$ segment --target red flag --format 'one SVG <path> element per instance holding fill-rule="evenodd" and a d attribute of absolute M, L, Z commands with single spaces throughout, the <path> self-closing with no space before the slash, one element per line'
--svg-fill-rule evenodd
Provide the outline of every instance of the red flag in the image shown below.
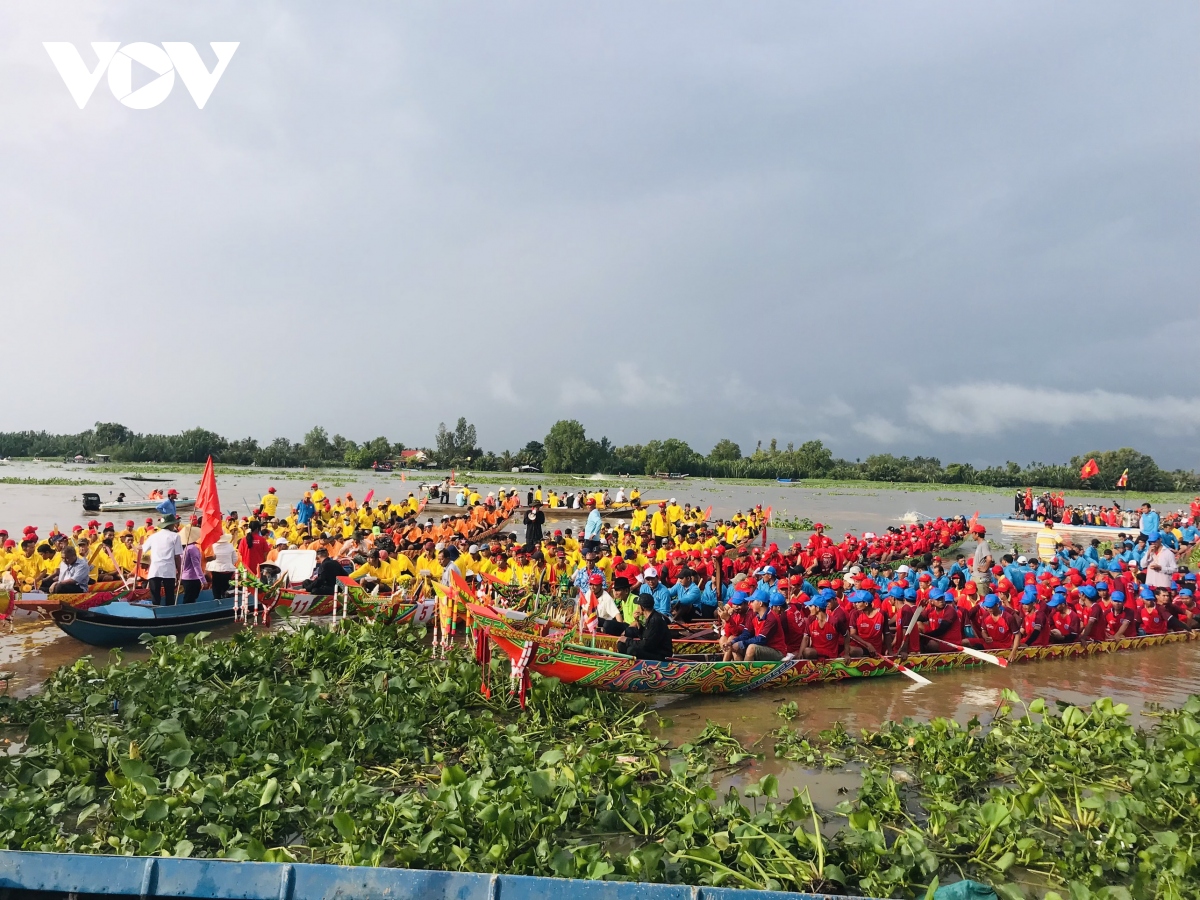
<path fill-rule="evenodd" d="M 711 505 L 704 511 L 704 521 L 707 522 L 711 515 L 713 506 Z"/>
<path fill-rule="evenodd" d="M 222 519 L 212 458 L 209 455 L 196 498 L 195 509 L 203 514 L 199 544 L 202 551 L 206 550 L 216 543 L 222 532 Z"/>
<path fill-rule="evenodd" d="M 372 499 L 375 491 L 371 489 L 364 498 L 363 503 L 365 504 L 370 503 Z"/>
<path fill-rule="evenodd" d="M 1094 458 L 1087 461 L 1082 468 L 1080 474 L 1081 479 L 1087 479 L 1099 474 L 1099 468 L 1098 464 Z"/>

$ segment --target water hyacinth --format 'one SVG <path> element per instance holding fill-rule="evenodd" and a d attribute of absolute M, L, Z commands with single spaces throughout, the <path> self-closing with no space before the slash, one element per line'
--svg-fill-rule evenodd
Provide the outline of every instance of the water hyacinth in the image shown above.
<path fill-rule="evenodd" d="M 846 762 L 863 769 L 862 788 L 824 823 L 805 791 L 782 798 L 774 775 L 718 798 L 713 777 L 751 758 L 726 728 L 710 722 L 695 740 L 674 750 L 653 735 L 653 712 L 617 697 L 536 678 L 524 712 L 500 689 L 488 700 L 479 694 L 480 670 L 462 649 L 434 663 L 424 629 L 352 622 L 336 631 L 312 624 L 267 633 L 244 631 L 225 641 L 154 639 L 147 660 L 99 667 L 89 658 L 59 670 L 34 698 L 0 700 L 0 717 L 26 740 L 0 762 L 0 846 L 13 849 L 310 861 L 856 893 L 874 896 L 925 896 L 932 885 L 966 876 L 994 885 L 1003 896 L 1198 897 L 1200 698 L 1161 716 L 1153 731 L 1133 729 L 1126 709 L 1103 699 L 1088 708 L 1021 705 L 1013 694 L 991 725 L 945 721 L 893 723 L 855 738 L 839 727 L 811 736 L 783 727 L 772 733 L 775 755 L 814 768 Z M 495 661 L 492 683 L 505 684 L 507 662 Z"/>

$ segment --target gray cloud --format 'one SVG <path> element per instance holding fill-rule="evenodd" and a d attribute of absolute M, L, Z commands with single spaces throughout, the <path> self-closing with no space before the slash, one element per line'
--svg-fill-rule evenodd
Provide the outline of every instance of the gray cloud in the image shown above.
<path fill-rule="evenodd" d="M 437 423 L 468 415 L 488 448 L 518 447 L 567 415 L 620 443 L 675 435 L 706 451 L 718 438 L 802 440 L 821 435 L 847 457 L 885 449 L 955 458 L 1062 458 L 1088 445 L 1134 444 L 1172 464 L 1196 466 L 1194 404 L 1180 366 L 1200 335 L 1200 175 L 1200 72 L 1194 63 L 1200 11 L 1194 4 L 961 4 L 617 3 L 586 9 L 543 2 L 382 6 L 219 2 L 189 7 L 117 0 L 0 7 L 0 297 L 10 338 L 0 361 L 7 389 L 2 428 L 80 429 L 101 418 L 155 431 L 203 424 L 225 433 L 299 437 L 314 422 L 360 439 L 383 432 L 410 444 L 430 442 Z M 85 110 L 78 111 L 40 44 L 47 40 L 193 41 L 211 66 L 207 40 L 240 40 L 240 49 L 202 112 L 180 87 L 155 110 L 126 110 L 101 86 Z M 1171 397 L 1162 416 L 1142 413 Z"/>

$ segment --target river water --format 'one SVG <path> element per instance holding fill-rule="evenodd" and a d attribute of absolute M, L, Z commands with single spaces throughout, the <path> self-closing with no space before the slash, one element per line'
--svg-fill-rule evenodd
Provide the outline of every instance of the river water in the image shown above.
<path fill-rule="evenodd" d="M 776 713 L 781 703 L 796 701 L 799 713 L 792 726 L 816 732 L 840 720 L 851 730 L 874 727 L 887 719 L 949 717 L 965 722 L 975 715 L 986 721 L 998 706 L 1002 688 L 1011 688 L 1027 700 L 1037 697 L 1081 703 L 1106 695 L 1138 712 L 1153 704 L 1176 706 L 1200 690 L 1200 643 L 1196 643 L 1078 661 L 1034 663 L 1006 669 L 992 667 L 934 675 L 932 685 L 918 688 L 901 676 L 834 684 L 788 688 L 733 697 L 661 697 L 656 704 L 668 721 L 667 734 L 681 742 L 712 721 L 729 726 L 742 743 L 770 751 L 766 733 L 784 723 Z M 724 516 L 756 504 L 772 507 L 776 515 L 824 522 L 832 533 L 882 531 L 910 514 L 995 516 L 1011 511 L 1011 494 L 853 487 L 815 488 L 777 484 L 727 484 L 691 479 L 679 482 L 639 481 L 645 499 L 676 497 Z M 117 475 L 96 472 L 95 467 L 38 463 L 0 464 L 0 477 L 77 478 L 112 481 L 112 485 L 88 487 L 0 484 L 0 525 L 15 533 L 33 523 L 44 535 L 53 523 L 63 530 L 92 518 L 81 511 L 79 493 L 94 490 L 106 501 L 121 490 L 134 499 L 139 488 L 160 486 L 121 481 Z M 243 510 L 274 484 L 284 505 L 295 503 L 314 479 L 330 494 L 352 493 L 359 500 L 373 488 L 377 498 L 405 496 L 417 486 L 400 475 L 339 471 L 217 474 L 223 509 Z M 10 634 L 0 634 L 0 669 L 13 673 L 11 690 L 24 693 L 35 689 L 54 668 L 88 654 L 103 654 L 64 635 L 54 625 L 21 615 Z M 753 779 L 770 772 L 810 784 L 819 803 L 831 805 L 848 774 L 816 777 L 802 769 L 773 761 L 753 763 L 740 777 Z M 543 486 L 575 490 L 589 485 L 587 480 L 546 476 Z M 199 475 L 181 475 L 173 483 L 183 496 L 194 497 Z M 773 528 L 769 537 L 785 547 L 801 533 Z M 483 492 L 504 488 L 530 488 L 534 482 L 485 485 Z M 578 527 L 579 520 L 555 522 L 554 527 Z M 1110 499 L 1069 496 L 1068 502 Z"/>

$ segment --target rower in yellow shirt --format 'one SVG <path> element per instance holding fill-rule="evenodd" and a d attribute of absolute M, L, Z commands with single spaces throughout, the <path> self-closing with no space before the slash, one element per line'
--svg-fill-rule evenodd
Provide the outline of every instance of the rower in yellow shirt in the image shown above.
<path fill-rule="evenodd" d="M 319 489 L 318 484 L 313 482 L 310 489 L 312 494 L 311 499 L 313 503 L 319 510 L 322 506 L 326 496 L 323 491 Z"/>
<path fill-rule="evenodd" d="M 659 508 L 651 517 L 650 523 L 652 535 L 661 541 L 670 535 L 672 530 L 665 504 L 660 502 Z"/>
<path fill-rule="evenodd" d="M 260 504 L 263 514 L 268 518 L 275 518 L 279 500 L 274 486 L 270 486 L 265 494 L 261 498 Z"/>

